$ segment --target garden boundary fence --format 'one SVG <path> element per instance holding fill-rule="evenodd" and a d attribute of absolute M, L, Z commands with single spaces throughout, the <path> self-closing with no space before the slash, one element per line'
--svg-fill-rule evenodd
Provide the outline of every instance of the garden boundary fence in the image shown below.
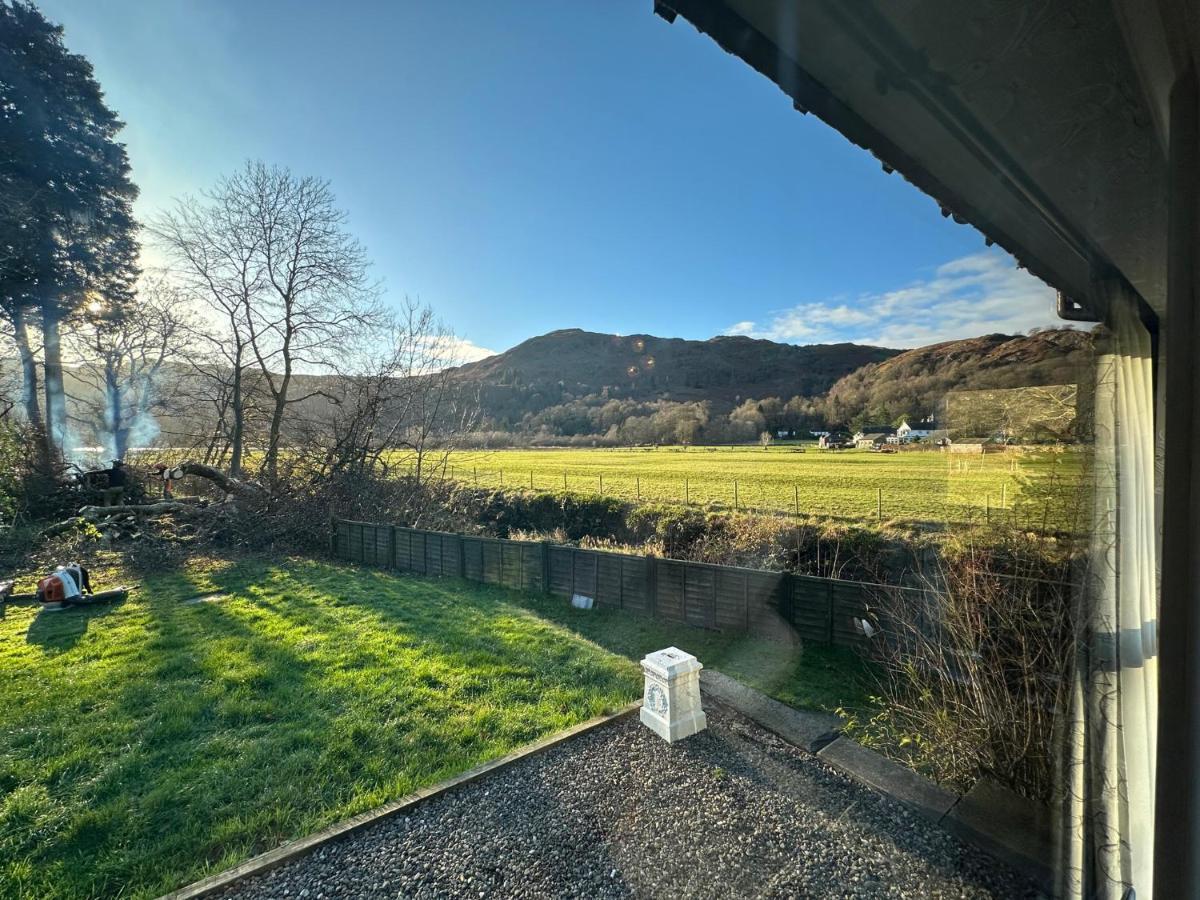
<path fill-rule="evenodd" d="M 416 529 L 386 524 L 336 519 L 331 524 L 331 550 L 334 558 L 423 575 L 457 577 L 519 590 L 542 592 L 570 599 L 578 595 L 590 598 L 595 607 L 622 609 L 664 620 L 725 632 L 737 632 L 773 639 L 787 639 L 797 634 L 802 640 L 839 646 L 857 646 L 866 640 L 855 619 L 870 619 L 885 595 L 900 592 L 919 598 L 924 592 L 917 589 L 679 560 L 583 549 L 546 542 L 523 541 Z"/>

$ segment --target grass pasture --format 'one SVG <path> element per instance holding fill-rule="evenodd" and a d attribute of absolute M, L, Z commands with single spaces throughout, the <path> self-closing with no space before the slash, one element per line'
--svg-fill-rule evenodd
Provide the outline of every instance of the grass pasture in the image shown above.
<path fill-rule="evenodd" d="M 48 613 L 18 603 L 0 609 L 0 897 L 152 897 L 279 844 L 462 771 L 547 734 L 629 702 L 640 696 L 639 656 L 672 643 L 790 703 L 826 709 L 865 702 L 861 665 L 848 653 L 777 645 L 645 620 L 616 611 L 576 611 L 560 600 L 463 582 L 404 577 L 324 562 L 253 559 L 199 562 L 141 579 L 139 590 L 122 605 Z M 113 584 L 124 572 L 95 572 L 97 584 Z"/>
<path fill-rule="evenodd" d="M 934 522 L 981 522 L 989 515 L 1003 515 L 1015 505 L 1029 481 L 1068 483 L 1079 477 L 1081 452 L 1015 451 L 980 455 L 917 451 L 884 454 L 861 450 L 821 451 L 813 445 L 780 444 L 767 447 L 674 447 L 614 449 L 530 449 L 458 452 L 451 457 L 449 474 L 458 480 L 483 486 L 594 493 L 630 500 L 708 505 L 742 509 L 789 512 L 854 519 L 882 519 Z"/>

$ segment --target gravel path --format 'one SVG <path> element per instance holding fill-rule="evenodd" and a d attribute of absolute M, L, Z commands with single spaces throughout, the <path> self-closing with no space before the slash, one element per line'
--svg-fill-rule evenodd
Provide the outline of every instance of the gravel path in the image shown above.
<path fill-rule="evenodd" d="M 632 718 L 597 730 L 448 794 L 276 870 L 233 887 L 221 896 L 242 898 L 425 897 L 1038 897 L 1038 893 L 1017 874 L 904 809 L 902 805 L 860 786 L 734 712 L 706 701 L 709 730 L 671 746 Z"/>

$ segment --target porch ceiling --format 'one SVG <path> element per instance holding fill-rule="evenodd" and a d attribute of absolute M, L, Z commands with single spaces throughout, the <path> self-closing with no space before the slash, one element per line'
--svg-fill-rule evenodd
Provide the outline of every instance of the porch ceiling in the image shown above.
<path fill-rule="evenodd" d="M 657 0 L 655 10 L 670 21 L 678 14 L 779 85 L 803 111 L 811 111 L 936 199 L 947 213 L 976 226 L 1047 282 L 1074 297 L 1085 299 L 1094 267 L 1113 266 L 1161 313 L 1165 301 L 1166 191 L 1165 137 L 1153 85 L 1148 84 L 1145 58 L 1156 59 L 1157 47 L 1143 47 L 1142 59 L 1135 63 L 1129 21 L 1111 0 L 859 0 Z M 1155 40 L 1161 22 L 1137 23 L 1138 40 Z"/>

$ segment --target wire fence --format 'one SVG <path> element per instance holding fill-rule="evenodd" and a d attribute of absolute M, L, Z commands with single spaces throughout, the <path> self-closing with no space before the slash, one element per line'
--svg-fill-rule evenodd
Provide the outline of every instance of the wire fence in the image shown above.
<path fill-rule="evenodd" d="M 843 478 L 786 481 L 754 478 L 668 477 L 615 470 L 601 472 L 553 471 L 547 469 L 446 464 L 439 472 L 440 477 L 476 487 L 611 498 L 634 503 L 650 503 L 752 514 L 798 517 L 812 516 L 853 521 L 886 521 L 931 524 L 988 524 L 1047 530 L 1069 528 L 1074 523 L 1081 479 L 1063 478 L 1044 480 L 1045 489 L 1037 499 L 1023 498 L 1016 464 L 989 484 L 979 484 L 978 474 L 969 484 L 955 484 L 956 473 L 973 474 L 963 461 L 950 459 L 944 478 L 927 477 L 916 482 L 903 473 L 889 486 L 849 483 Z"/>

